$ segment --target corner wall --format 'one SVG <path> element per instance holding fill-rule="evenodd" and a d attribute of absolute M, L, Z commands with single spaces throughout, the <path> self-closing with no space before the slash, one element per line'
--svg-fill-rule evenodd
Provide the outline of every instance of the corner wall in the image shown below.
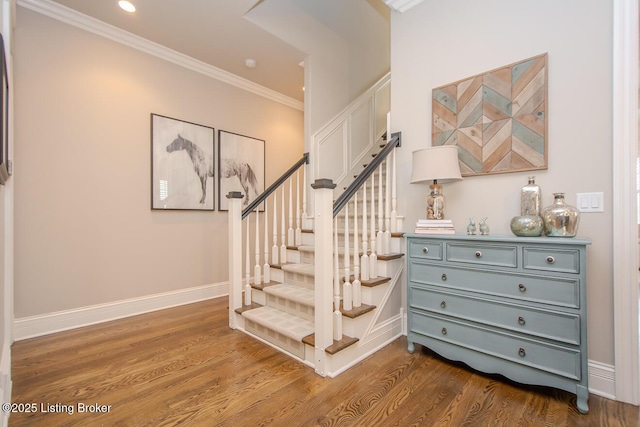
<path fill-rule="evenodd" d="M 548 170 L 464 178 L 461 182 L 443 185 L 448 203 L 447 214 L 453 219 L 457 233 L 464 233 L 469 217 L 487 217 L 492 234 L 510 234 L 509 223 L 513 216 L 519 215 L 519 194 L 529 175 L 534 175 L 543 192 L 543 205 L 551 205 L 553 192 L 565 192 L 568 202 L 574 205 L 577 192 L 604 192 L 604 213 L 582 213 L 579 234 L 593 239 L 588 251 L 588 301 L 589 359 L 611 367 L 614 363 L 613 322 L 612 249 L 612 3 L 595 0 L 539 1 L 515 2 L 504 0 L 483 1 L 463 0 L 439 1 L 427 0 L 402 14 L 393 12 L 391 29 L 392 107 L 392 131 L 402 131 L 403 144 L 398 157 L 398 176 L 399 188 L 399 211 L 406 215 L 406 230 L 410 231 L 416 219 L 424 217 L 427 185 L 409 185 L 412 151 L 431 145 L 431 92 L 434 88 L 543 53 L 548 52 Z"/>
<path fill-rule="evenodd" d="M 303 155 L 303 116 L 302 112 L 65 24 L 18 6 L 15 38 L 15 218 L 15 316 L 20 319 L 193 289 L 226 281 L 228 276 L 227 231 L 227 212 L 173 211 L 151 211 L 150 206 L 150 114 L 154 113 L 266 140 L 266 183 L 271 182 Z"/>

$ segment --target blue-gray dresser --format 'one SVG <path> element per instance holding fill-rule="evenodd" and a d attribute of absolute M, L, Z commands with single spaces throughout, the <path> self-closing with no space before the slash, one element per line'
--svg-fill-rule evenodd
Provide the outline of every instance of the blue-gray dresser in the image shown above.
<path fill-rule="evenodd" d="M 590 239 L 578 238 L 442 235 L 407 234 L 408 314 L 408 350 L 413 353 L 416 342 L 451 360 L 461 361 L 480 371 L 501 374 L 517 382 L 555 387 L 576 394 L 578 411 L 588 413 L 586 249 Z"/>

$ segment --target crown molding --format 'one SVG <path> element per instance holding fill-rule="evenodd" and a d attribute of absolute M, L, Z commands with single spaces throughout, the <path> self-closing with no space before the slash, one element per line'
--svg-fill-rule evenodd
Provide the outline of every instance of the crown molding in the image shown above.
<path fill-rule="evenodd" d="M 408 10 L 414 6 L 422 2 L 424 0 L 383 0 L 386 5 L 393 10 L 397 11 L 402 13 Z"/>
<path fill-rule="evenodd" d="M 221 69 L 213 66 L 151 41 L 81 13 L 50 0 L 18 0 L 18 5 L 73 26 L 167 61 L 204 75 L 271 100 L 301 111 L 304 111 L 304 104 L 300 101 Z"/>

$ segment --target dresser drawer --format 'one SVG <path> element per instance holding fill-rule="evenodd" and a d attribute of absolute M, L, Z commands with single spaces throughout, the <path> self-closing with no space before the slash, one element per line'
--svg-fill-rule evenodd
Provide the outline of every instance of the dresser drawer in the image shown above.
<path fill-rule="evenodd" d="M 409 257 L 441 261 L 443 258 L 443 243 L 438 241 L 423 240 L 417 239 L 413 239 L 409 241 L 408 247 Z"/>
<path fill-rule="evenodd" d="M 488 265 L 506 267 L 517 267 L 517 246 L 464 243 L 446 243 L 446 259 L 449 261 Z"/>
<path fill-rule="evenodd" d="M 524 365 L 529 366 L 569 378 L 577 380 L 581 380 L 581 369 L 580 352 L 578 348 L 570 348 L 525 338 L 520 336 L 502 332 L 469 322 L 459 321 L 425 313 L 414 310 L 409 310 L 409 319 L 412 332 L 435 339 L 450 343 Z"/>
<path fill-rule="evenodd" d="M 444 292 L 424 286 L 410 286 L 409 293 L 410 307 L 482 323 L 524 333 L 577 345 L 580 341 L 580 319 L 579 315 L 515 305 L 493 300 L 488 300 L 450 292 Z"/>
<path fill-rule="evenodd" d="M 523 250 L 523 268 L 527 269 L 575 273 L 580 273 L 580 254 L 578 250 L 549 248 L 535 248 L 525 247 Z"/>
<path fill-rule="evenodd" d="M 576 308 L 580 307 L 579 283 L 577 279 L 537 275 L 519 274 L 440 265 L 432 265 L 416 261 L 409 261 L 409 277 L 412 283 L 426 284 L 467 291 L 471 291 L 486 294 L 567 307 Z"/>

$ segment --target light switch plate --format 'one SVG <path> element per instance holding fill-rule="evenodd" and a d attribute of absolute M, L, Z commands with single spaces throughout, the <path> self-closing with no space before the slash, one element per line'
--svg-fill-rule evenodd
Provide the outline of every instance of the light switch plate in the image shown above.
<path fill-rule="evenodd" d="M 591 193 L 576 193 L 576 205 L 577 209 L 581 212 L 587 213 L 594 212 L 604 212 L 603 201 L 603 192 L 595 192 Z"/>

